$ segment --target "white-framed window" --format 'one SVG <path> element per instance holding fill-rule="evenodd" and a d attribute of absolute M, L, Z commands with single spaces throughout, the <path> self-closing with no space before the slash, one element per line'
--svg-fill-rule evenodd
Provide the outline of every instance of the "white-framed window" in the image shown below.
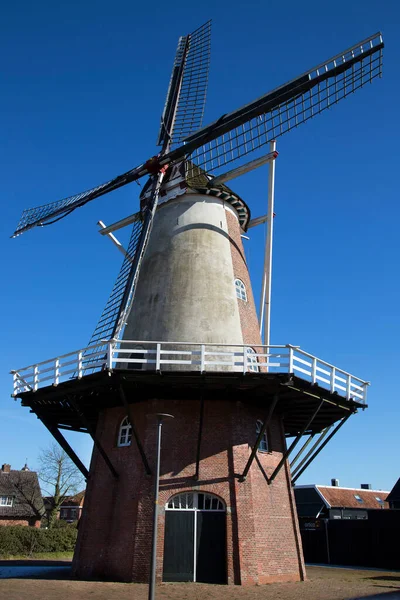
<path fill-rule="evenodd" d="M 128 417 L 125 417 L 122 422 L 120 426 L 118 438 L 118 443 L 116 444 L 120 447 L 127 446 L 131 445 L 132 429 L 131 425 L 128 419 Z"/>
<path fill-rule="evenodd" d="M 362 498 L 357 494 L 354 494 L 354 496 L 358 503 L 359 502 L 360 504 L 364 502 Z"/>
<path fill-rule="evenodd" d="M 268 445 L 267 432 L 265 431 L 262 437 L 259 445 L 258 450 L 264 452 L 268 452 Z M 256 435 L 258 436 L 262 428 L 263 424 L 261 420 L 257 420 L 256 423 Z"/>
<path fill-rule="evenodd" d="M 235 283 L 236 296 L 240 299 L 246 302 L 247 302 L 247 294 L 245 284 L 241 280 L 236 278 L 234 283 Z"/>
<path fill-rule="evenodd" d="M 253 348 L 249 347 L 246 348 L 247 358 L 247 366 L 249 371 L 255 372 L 259 372 L 259 367 L 256 353 Z"/>
<path fill-rule="evenodd" d="M 178 494 L 169 499 L 165 506 L 166 510 L 189 510 L 194 511 L 198 510 L 205 511 L 226 511 L 223 501 L 216 496 L 212 494 L 200 492 L 190 492 Z"/>
<path fill-rule="evenodd" d="M 13 505 L 13 496 L 0 496 L 0 506 L 12 507 Z"/>

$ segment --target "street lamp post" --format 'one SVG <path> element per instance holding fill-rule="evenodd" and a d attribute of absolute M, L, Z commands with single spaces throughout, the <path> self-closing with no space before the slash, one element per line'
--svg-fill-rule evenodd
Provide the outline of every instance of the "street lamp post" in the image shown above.
<path fill-rule="evenodd" d="M 163 418 L 175 418 L 171 414 L 161 413 L 156 414 L 157 420 L 157 439 L 156 462 L 156 466 L 154 488 L 153 526 L 152 543 L 151 553 L 150 574 L 149 591 L 148 600 L 155 600 L 156 565 L 157 540 L 158 524 L 158 519 L 159 489 L 160 467 L 161 441 L 162 428 Z"/>

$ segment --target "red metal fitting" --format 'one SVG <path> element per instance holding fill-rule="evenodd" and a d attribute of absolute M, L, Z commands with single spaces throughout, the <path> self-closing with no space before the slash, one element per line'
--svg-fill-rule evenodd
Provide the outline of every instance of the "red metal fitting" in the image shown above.
<path fill-rule="evenodd" d="M 159 160 L 159 155 L 156 155 L 149 159 L 144 165 L 147 170 L 149 174 L 156 174 L 162 171 L 164 174 L 168 167 L 168 165 L 161 166 Z"/>

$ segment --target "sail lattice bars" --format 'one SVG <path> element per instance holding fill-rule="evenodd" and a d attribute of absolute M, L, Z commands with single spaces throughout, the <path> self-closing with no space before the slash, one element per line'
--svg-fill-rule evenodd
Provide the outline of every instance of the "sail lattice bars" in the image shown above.
<path fill-rule="evenodd" d="M 16 229 L 12 237 L 16 237 L 21 234 L 36 226 L 49 225 L 70 214 L 73 210 L 86 204 L 92 200 L 106 194 L 140 178 L 148 173 L 148 167 L 150 160 L 129 171 L 93 188 L 72 196 L 53 202 L 32 208 L 24 210 Z"/>
<path fill-rule="evenodd" d="M 377 33 L 289 82 L 236 111 L 223 116 L 213 123 L 190 136 L 184 142 L 188 153 L 192 162 L 207 171 L 213 171 L 254 151 L 325 110 L 382 74 L 382 50 L 384 45 L 381 34 Z"/>
<path fill-rule="evenodd" d="M 168 142 L 177 144 L 201 127 L 206 99 L 210 58 L 211 32 L 211 19 L 188 36 L 184 36 L 179 39 L 168 90 L 157 144 L 164 145 Z"/>
<path fill-rule="evenodd" d="M 117 321 L 120 314 L 127 288 L 132 272 L 133 267 L 132 262 L 136 254 L 143 228 L 143 224 L 141 220 L 137 220 L 134 224 L 127 250 L 127 255 L 124 259 L 117 278 L 102 314 L 90 339 L 89 346 L 95 345 L 105 339 L 113 338 Z"/>

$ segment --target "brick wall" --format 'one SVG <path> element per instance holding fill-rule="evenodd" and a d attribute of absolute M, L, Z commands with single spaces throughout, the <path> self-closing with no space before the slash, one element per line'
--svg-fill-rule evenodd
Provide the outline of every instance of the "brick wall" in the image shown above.
<path fill-rule="evenodd" d="M 243 472 L 256 438 L 256 420 L 265 418 L 269 406 L 254 406 L 240 402 L 222 402 L 217 397 L 205 401 L 204 424 L 201 449 L 199 479 L 195 480 L 197 440 L 200 404 L 195 400 L 173 401 L 157 400 L 134 404 L 135 423 L 152 469 L 156 450 L 156 424 L 145 415 L 163 412 L 175 415 L 175 419 L 166 421 L 163 430 L 157 556 L 157 579 L 162 579 L 163 563 L 165 504 L 174 494 L 192 490 L 213 493 L 223 500 L 227 508 L 226 521 L 227 529 L 226 550 L 228 583 L 251 584 L 304 579 L 304 568 L 297 519 L 287 463 L 270 486 L 266 480 L 279 462 L 286 447 L 281 420 L 278 415 L 273 418 L 268 431 L 269 452 L 258 453 L 245 481 L 239 481 L 238 475 Z M 153 478 L 146 475 L 136 445 L 120 448 L 116 446 L 119 426 L 125 414 L 121 407 L 103 411 L 98 426 L 98 436 L 119 475 L 118 480 L 113 479 L 102 457 L 94 451 L 73 566 L 74 575 L 82 578 L 95 577 L 125 581 L 148 582 L 151 544 L 153 497 Z M 238 301 L 244 343 L 256 349 L 261 343 L 258 321 L 238 223 L 236 216 L 228 208 L 227 217 L 234 273 L 246 286 L 248 302 Z"/>
<path fill-rule="evenodd" d="M 37 528 L 41 527 L 40 526 L 40 520 L 30 519 L 7 519 L 1 518 L 0 521 L 0 526 L 29 526 Z"/>
<path fill-rule="evenodd" d="M 295 581 L 303 578 L 303 567 L 300 549 L 296 540 L 296 519 L 291 506 L 292 497 L 286 472 L 283 468 L 271 486 L 267 484 L 263 472 L 270 474 L 282 456 L 284 442 L 279 416 L 273 420 L 270 430 L 270 453 L 259 453 L 250 470 L 246 481 L 240 482 L 237 476 L 243 471 L 256 436 L 255 421 L 265 416 L 266 409 L 245 405 L 240 402 L 223 402 L 216 399 L 205 401 L 199 480 L 194 479 L 200 406 L 198 401 L 169 401 L 157 400 L 133 405 L 136 425 L 150 463 L 153 469 L 156 444 L 156 424 L 145 416 L 159 412 L 172 413 L 176 418 L 165 423 L 163 430 L 160 493 L 159 532 L 157 551 L 157 578 L 161 580 L 163 567 L 164 506 L 172 495 L 190 490 L 210 492 L 220 497 L 227 505 L 227 563 L 228 583 L 254 584 L 275 581 Z M 96 577 L 125 581 L 148 581 L 149 570 L 153 499 L 153 479 L 145 474 L 136 445 L 120 448 L 116 447 L 118 427 L 125 415 L 122 407 L 103 411 L 98 428 L 99 438 L 119 474 L 118 480 L 114 480 L 101 456 L 95 451 L 92 459 L 91 472 L 79 532 L 73 567 L 74 574 L 79 577 Z"/>
<path fill-rule="evenodd" d="M 247 295 L 247 302 L 238 298 L 238 303 L 244 344 L 254 347 L 255 351 L 258 352 L 257 345 L 261 345 L 261 339 L 259 331 L 259 324 L 248 270 L 241 236 L 241 232 L 237 217 L 228 209 L 226 213 L 228 228 L 231 244 L 231 249 L 234 277 L 240 279 L 245 284 Z"/>

